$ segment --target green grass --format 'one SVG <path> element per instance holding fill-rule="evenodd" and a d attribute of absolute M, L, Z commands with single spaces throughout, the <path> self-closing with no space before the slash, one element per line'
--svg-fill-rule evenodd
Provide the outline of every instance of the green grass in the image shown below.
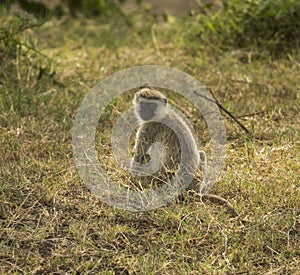
<path fill-rule="evenodd" d="M 298 274 L 300 269 L 300 226 L 299 222 L 300 138 L 299 49 L 284 53 L 278 58 L 250 59 L 254 49 L 232 49 L 225 51 L 201 44 L 197 50 L 197 39 L 184 29 L 183 21 L 152 26 L 150 20 L 135 17 L 133 27 L 117 21 L 101 24 L 95 20 L 74 19 L 64 18 L 58 21 L 53 19 L 42 26 L 21 31 L 15 19 L 6 15 L 1 17 L 2 31 L 0 54 L 1 65 L 0 94 L 0 274 L 226 274 Z M 77 174 L 72 158 L 71 131 L 75 113 L 85 95 L 99 81 L 118 70 L 142 64 L 158 64 L 178 68 L 194 76 L 209 88 L 215 97 L 250 130 L 247 136 L 233 121 L 224 115 L 228 140 L 226 161 L 222 176 L 210 192 L 231 201 L 241 218 L 233 218 L 224 207 L 188 195 L 169 206 L 147 212 L 133 213 L 107 206 L 90 193 Z M 109 140 L 110 128 L 120 112 L 129 107 L 132 94 L 119 98 L 113 108 L 107 110 L 104 123 L 108 129 L 102 133 L 103 141 Z M 207 135 L 202 135 L 203 125 L 190 105 L 173 96 L 172 101 L 186 111 L 203 145 L 208 143 Z M 109 157 L 109 143 L 105 148 Z"/>

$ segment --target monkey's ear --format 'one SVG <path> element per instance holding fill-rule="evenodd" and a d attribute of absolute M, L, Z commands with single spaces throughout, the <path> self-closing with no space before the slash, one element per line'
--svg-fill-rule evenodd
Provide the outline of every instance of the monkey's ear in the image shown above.
<path fill-rule="evenodd" d="M 150 87 L 149 86 L 149 84 L 146 83 L 139 88 L 141 89 Z"/>

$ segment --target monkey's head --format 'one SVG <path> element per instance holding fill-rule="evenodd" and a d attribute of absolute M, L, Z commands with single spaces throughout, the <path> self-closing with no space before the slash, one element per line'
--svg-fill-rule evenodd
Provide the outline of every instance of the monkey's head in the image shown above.
<path fill-rule="evenodd" d="M 166 97 L 158 91 L 153 89 L 147 88 L 142 88 L 142 89 L 138 91 L 135 95 L 134 101 L 135 111 L 138 117 L 143 121 L 156 120 L 162 119 L 167 113 L 167 107 L 168 103 Z"/>

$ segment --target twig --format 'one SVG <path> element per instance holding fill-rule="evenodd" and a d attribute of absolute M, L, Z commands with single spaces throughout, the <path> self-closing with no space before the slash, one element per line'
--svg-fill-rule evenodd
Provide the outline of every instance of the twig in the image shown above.
<path fill-rule="evenodd" d="M 152 41 L 154 45 L 156 51 L 158 55 L 160 55 L 160 51 L 158 46 L 156 37 L 155 32 L 155 25 L 154 23 L 151 27 L 151 33 Z"/>
<path fill-rule="evenodd" d="M 236 116 L 238 118 L 243 118 L 250 117 L 258 115 L 267 113 L 267 111 L 258 111 L 260 112 L 256 112 L 242 115 Z"/>
<path fill-rule="evenodd" d="M 219 196 L 210 194 L 203 194 L 193 193 L 198 196 L 199 196 L 202 201 L 207 201 L 207 200 L 213 203 L 215 203 L 226 207 L 227 209 L 233 217 L 240 217 L 240 215 L 235 209 L 231 203 L 227 200 Z"/>
<path fill-rule="evenodd" d="M 261 83 L 256 83 L 250 82 L 246 80 L 242 80 L 229 78 L 227 76 L 227 79 L 233 82 L 241 83 L 245 84 L 249 84 L 259 86 L 267 86 L 267 84 Z"/>
<path fill-rule="evenodd" d="M 239 121 L 238 120 L 235 116 L 221 105 L 216 99 L 212 100 L 213 99 L 208 98 L 205 96 L 200 94 L 196 91 L 194 91 L 194 95 L 195 94 L 203 98 L 204 98 L 209 101 L 214 103 L 223 111 L 239 125 L 241 129 L 242 129 L 247 133 L 245 134 L 249 134 L 250 133 L 248 129 Z"/>

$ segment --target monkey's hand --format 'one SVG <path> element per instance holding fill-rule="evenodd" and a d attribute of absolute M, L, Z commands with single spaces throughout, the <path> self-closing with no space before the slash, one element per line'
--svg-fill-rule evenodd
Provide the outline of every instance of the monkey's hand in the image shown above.
<path fill-rule="evenodd" d="M 134 157 L 134 161 L 135 161 L 141 164 L 145 164 L 149 162 L 150 162 L 151 158 L 149 154 L 141 154 L 139 155 L 138 155 Z"/>
<path fill-rule="evenodd" d="M 130 167 L 133 174 L 140 176 L 145 176 L 154 172 L 151 170 L 150 162 L 151 158 L 149 154 L 141 154 L 134 156 L 132 159 Z"/>
<path fill-rule="evenodd" d="M 164 162 L 165 150 L 163 145 L 159 143 L 156 142 L 151 145 L 151 148 L 146 152 L 148 153 L 142 152 L 137 152 L 137 153 L 133 158 L 131 164 L 131 170 L 132 170 L 134 174 L 147 175 L 151 175 L 155 173 L 161 169 Z"/>

